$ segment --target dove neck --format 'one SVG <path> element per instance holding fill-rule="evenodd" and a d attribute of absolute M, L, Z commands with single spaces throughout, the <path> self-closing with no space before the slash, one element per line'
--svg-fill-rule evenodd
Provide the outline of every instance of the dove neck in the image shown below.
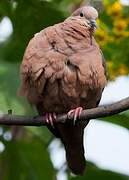
<path fill-rule="evenodd" d="M 86 42 L 91 44 L 91 42 L 93 38 L 94 34 L 92 30 L 91 32 L 91 28 L 88 26 L 86 26 L 82 24 L 78 21 L 71 21 L 74 19 L 70 19 L 66 21 L 63 23 L 63 30 L 69 35 L 76 39 L 83 40 L 81 39 L 85 39 L 88 41 Z"/>

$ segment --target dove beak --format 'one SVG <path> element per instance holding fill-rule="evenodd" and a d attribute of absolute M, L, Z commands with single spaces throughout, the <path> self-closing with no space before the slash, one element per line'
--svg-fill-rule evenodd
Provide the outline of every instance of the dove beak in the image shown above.
<path fill-rule="evenodd" d="M 96 20 L 92 19 L 89 20 L 92 26 L 96 27 L 97 30 L 98 26 L 96 22 Z"/>

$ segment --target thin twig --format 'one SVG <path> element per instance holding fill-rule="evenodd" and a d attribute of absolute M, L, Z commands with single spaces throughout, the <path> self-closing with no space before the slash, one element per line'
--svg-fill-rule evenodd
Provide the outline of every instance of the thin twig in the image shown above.
<path fill-rule="evenodd" d="M 129 97 L 128 97 L 116 103 L 110 105 L 102 106 L 95 108 L 84 110 L 83 111 L 81 115 L 78 119 L 78 121 L 91 119 L 95 119 L 97 118 L 110 116 L 116 114 L 117 114 L 126 110 L 129 109 Z M 46 125 L 45 116 L 26 116 L 20 115 L 4 114 L 0 114 L 0 124 L 5 125 L 15 125 L 32 126 L 44 126 Z M 72 122 L 69 120 L 73 120 L 73 113 L 68 120 L 67 114 L 60 114 L 62 115 L 58 115 L 56 120 L 53 121 L 56 123 L 63 123 Z"/>

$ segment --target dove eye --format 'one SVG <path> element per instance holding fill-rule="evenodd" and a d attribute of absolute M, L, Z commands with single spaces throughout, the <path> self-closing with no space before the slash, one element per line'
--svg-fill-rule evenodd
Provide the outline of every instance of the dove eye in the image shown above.
<path fill-rule="evenodd" d="M 81 11 L 80 16 L 81 17 L 85 16 L 84 15 Z"/>

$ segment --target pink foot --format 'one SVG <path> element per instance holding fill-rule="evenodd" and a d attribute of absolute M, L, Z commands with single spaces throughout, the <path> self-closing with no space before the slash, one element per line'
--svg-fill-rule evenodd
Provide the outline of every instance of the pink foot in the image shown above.
<path fill-rule="evenodd" d="M 46 113 L 46 123 L 50 124 L 54 129 L 53 118 L 56 119 L 56 113 Z"/>
<path fill-rule="evenodd" d="M 83 110 L 83 108 L 82 107 L 78 107 L 78 108 L 70 110 L 68 113 L 68 117 L 69 115 L 70 117 L 71 113 L 74 113 L 74 123 L 75 125 L 75 120 L 76 122 L 78 116 L 80 116 Z"/>

